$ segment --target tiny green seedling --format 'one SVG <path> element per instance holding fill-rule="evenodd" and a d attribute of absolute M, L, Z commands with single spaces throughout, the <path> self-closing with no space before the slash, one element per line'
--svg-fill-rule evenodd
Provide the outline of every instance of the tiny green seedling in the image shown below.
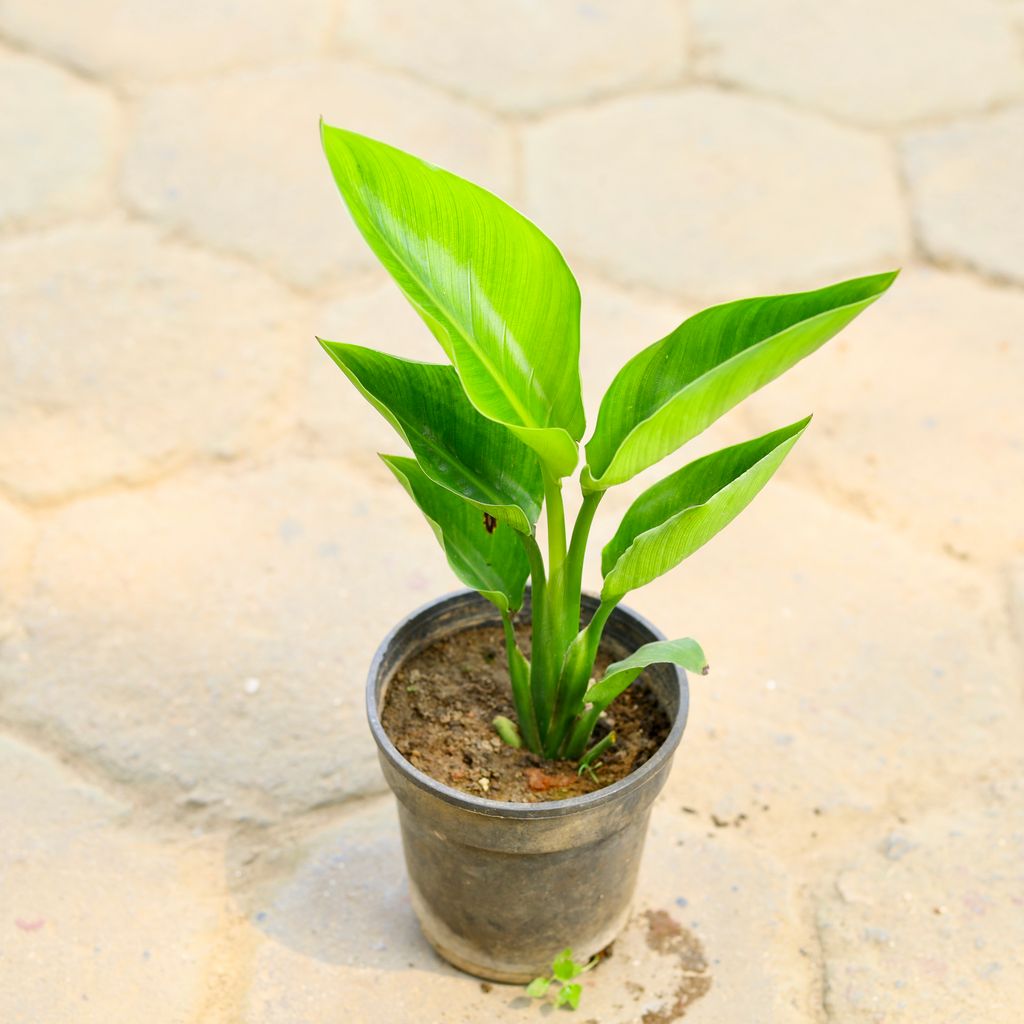
<path fill-rule="evenodd" d="M 526 986 L 526 993 L 530 998 L 544 999 L 553 991 L 555 995 L 555 1007 L 564 1006 L 574 1010 L 578 1008 L 582 992 L 582 986 L 574 980 L 597 965 L 600 957 L 594 957 L 585 966 L 580 966 L 574 961 L 571 949 L 567 948 L 557 955 L 552 962 L 552 975 L 537 977 Z"/>
<path fill-rule="evenodd" d="M 896 273 L 860 277 L 814 291 L 730 302 L 698 313 L 624 363 L 601 401 L 579 475 L 580 507 L 571 531 L 567 530 L 561 482 L 575 472 L 586 427 L 579 369 L 581 293 L 560 251 L 536 226 L 488 191 L 406 153 L 351 132 L 322 125 L 322 142 L 331 171 L 359 231 L 440 344 L 449 363 L 413 362 L 353 344 L 320 340 L 323 348 L 410 448 L 412 456 L 380 456 L 426 517 L 455 574 L 500 609 L 516 720 L 500 717 L 493 724 L 502 740 L 548 758 L 567 758 L 589 766 L 598 752 L 587 753 L 598 717 L 650 664 L 669 662 L 702 674 L 708 670 L 704 652 L 692 638 L 648 643 L 591 680 L 599 645 L 607 619 L 626 595 L 675 567 L 729 524 L 757 495 L 804 432 L 811 417 L 694 460 L 638 495 L 602 551 L 600 605 L 583 625 L 580 584 L 591 526 L 603 497 L 696 437 L 729 410 L 821 346 L 888 290 Z M 517 648 L 513 619 L 523 604 L 528 580 L 532 599 L 532 646 L 529 659 Z M 536 525 L 546 513 L 547 559 L 538 542 Z"/>

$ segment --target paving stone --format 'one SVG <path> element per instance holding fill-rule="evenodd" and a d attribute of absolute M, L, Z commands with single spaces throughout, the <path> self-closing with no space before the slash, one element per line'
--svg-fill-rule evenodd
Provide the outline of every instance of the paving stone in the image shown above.
<path fill-rule="evenodd" d="M 708 677 L 691 679 L 691 715 L 669 784 L 670 797 L 697 812 L 710 831 L 738 829 L 758 843 L 789 852 L 818 848 L 850 823 L 935 799 L 1019 747 L 1019 677 L 1001 585 L 986 574 L 908 543 L 894 533 L 776 479 L 737 520 L 677 570 L 629 596 L 626 603 L 655 621 L 668 636 L 693 636 L 701 642 L 712 666 Z M 594 535 L 603 538 L 612 531 L 625 500 L 613 491 L 602 507 Z M 815 443 L 811 433 L 789 458 L 799 461 Z"/>
<path fill-rule="evenodd" d="M 108 200 L 120 120 L 115 100 L 96 85 L 79 80 L 39 60 L 15 54 L 0 52 L 0 150 L 5 156 L 0 166 L 0 227 L 55 219 L 65 215 L 92 212 Z"/>
<path fill-rule="evenodd" d="M 1024 256 L 1017 241 L 1024 232 L 1024 205 L 1017 172 L 1024 161 L 1024 106 L 909 136 L 903 143 L 904 162 L 912 196 L 915 222 L 923 246 L 935 259 L 964 263 L 996 277 L 1024 283 Z"/>
<path fill-rule="evenodd" d="M 853 851 L 818 906 L 819 931 L 826 964 L 826 1005 L 830 1020 L 840 1024 L 915 1024 L 920 1021 L 985 1021 L 994 1024 L 1016 1024 L 1024 999 L 1024 776 L 1018 769 L 1017 779 L 1001 783 L 987 800 L 973 799 L 968 807 L 955 798 L 952 808 L 902 826 L 899 835 L 876 835 L 870 844 Z"/>
<path fill-rule="evenodd" d="M 371 656 L 388 629 L 408 610 L 458 586 L 420 513 L 381 468 L 379 485 L 340 461 L 278 461 L 260 469 L 199 473 L 140 490 L 82 500 L 51 516 L 40 532 L 31 587 L 15 613 L 25 629 L 8 642 L 0 659 L 0 703 L 6 716 L 56 737 L 118 779 L 153 788 L 153 800 L 224 818 L 264 820 L 381 788 L 382 784 L 363 709 L 365 675 Z"/>
<path fill-rule="evenodd" d="M 196 840 L 178 848 L 120 828 L 125 805 L 75 778 L 54 760 L 5 736 L 0 739 L 0 818 L 5 824 L 0 863 L 0 932 L 3 936 L 0 958 L 0 1017 L 10 1024 L 34 1024 L 43 1020 L 79 1022 L 83 1024 L 175 1024 L 190 1019 L 202 995 L 204 961 L 211 952 L 223 905 L 223 866 L 214 846 Z"/>
<path fill-rule="evenodd" d="M 244 73 L 155 91 L 144 99 L 124 163 L 123 190 L 130 204 L 147 215 L 184 230 L 203 243 L 253 258 L 296 284 L 313 287 L 377 265 L 374 258 L 352 224 L 322 155 L 317 128 L 317 118 L 383 139 L 507 196 L 511 188 L 511 140 L 497 122 L 471 107 L 401 78 L 338 61 L 281 66 L 264 73 Z"/>
<path fill-rule="evenodd" d="M 1020 325 L 1024 320 L 1024 296 L 1016 290 L 992 286 L 963 275 L 913 269 L 902 274 L 886 297 L 815 355 L 742 406 L 754 433 L 771 429 L 813 411 L 817 416 L 795 456 L 787 462 L 787 474 L 831 495 L 836 500 L 956 557 L 997 563 L 1024 552 L 1024 526 L 1009 510 L 1024 507 L 1024 430 L 1021 423 L 1021 383 L 1024 379 L 1024 347 L 1020 343 Z"/>
<path fill-rule="evenodd" d="M 1024 559 L 1018 559 L 1010 567 L 1008 575 L 1009 603 L 1014 631 L 1022 666 L 1024 666 Z"/>
<path fill-rule="evenodd" d="M 607 0 L 547 0 L 542 4 L 531 0 L 489 0 L 477 6 L 471 18 L 456 0 L 445 0 L 425 6 L 398 0 L 355 0 L 348 4 L 339 31 L 340 44 L 505 111 L 529 112 L 632 88 L 658 85 L 678 79 L 685 67 L 687 46 L 685 22 L 681 6 L 668 0 L 642 0 L 627 6 Z"/>
<path fill-rule="evenodd" d="M 826 5 L 810 0 L 785 0 L 767 5 L 753 0 L 696 0 L 691 9 L 696 43 L 700 50 L 698 72 L 753 90 L 793 100 L 860 123 L 887 125 L 975 110 L 1024 93 L 1024 69 L 1004 5 L 997 0 L 946 0 L 938 4 L 923 0 L 907 0 L 895 5 L 879 0 L 834 0 Z"/>
<path fill-rule="evenodd" d="M 34 539 L 34 525 L 31 520 L 8 503 L 0 499 L 0 615 L 11 602 L 22 584 L 28 568 L 32 543 Z M 0 637 L 3 633 L 2 618 L 0 620 Z"/>
<path fill-rule="evenodd" d="M 51 499 L 113 480 L 138 480 L 196 454 L 228 458 L 280 430 L 285 411 L 281 407 L 301 368 L 300 306 L 267 276 L 242 265 L 161 240 L 157 232 L 143 226 L 105 223 L 70 227 L 6 243 L 0 251 L 0 483 L 31 499 Z"/>
<path fill-rule="evenodd" d="M 379 1020 L 381 992 L 387 992 L 389 1021 L 399 1024 L 427 1019 L 447 1022 L 516 1021 L 532 1010 L 519 986 L 496 985 L 483 992 L 479 982 L 450 968 L 432 952 L 419 932 L 408 901 L 398 828 L 392 801 L 387 797 L 295 848 L 272 846 L 266 856 L 287 866 L 287 872 L 257 862 L 260 883 L 240 888 L 239 898 L 267 938 L 255 957 L 248 1006 L 243 1018 L 248 1024 L 274 1024 L 321 1017 L 343 1002 L 352 1024 Z M 688 816 L 656 806 L 643 862 L 633 918 L 615 945 L 614 955 L 585 979 L 581 1018 L 616 1024 L 677 1020 L 680 999 L 686 999 L 686 1021 L 737 1024 L 750 1021 L 813 1021 L 811 965 L 799 948 L 810 943 L 800 920 L 786 871 L 769 857 L 727 839 L 707 839 Z"/>
<path fill-rule="evenodd" d="M 285 6 L 270 0 L 247 0 L 243 10 L 232 0 L 92 0 L 87 6 L 67 0 L 39 4 L 28 0 L 5 0 L 0 10 L 0 29 L 6 36 L 91 73 L 122 80 L 157 80 L 201 74 L 240 65 L 264 63 L 316 53 L 327 36 L 333 8 L 332 0 L 294 0 Z"/>
<path fill-rule="evenodd" d="M 704 88 L 612 101 L 599 108 L 551 117 L 524 134 L 527 212 L 581 264 L 624 283 L 643 284 L 675 294 L 735 298 L 792 283 L 825 283 L 851 270 L 888 268 L 906 249 L 906 232 L 894 169 L 883 141 L 765 101 Z"/>

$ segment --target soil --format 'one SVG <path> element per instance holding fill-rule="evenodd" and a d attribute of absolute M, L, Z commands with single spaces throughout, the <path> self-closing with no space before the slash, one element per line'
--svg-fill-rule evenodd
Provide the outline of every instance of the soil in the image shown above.
<path fill-rule="evenodd" d="M 617 742 L 602 756 L 593 776 L 578 774 L 575 762 L 549 760 L 501 742 L 490 723 L 499 713 L 515 720 L 502 628 L 489 626 L 468 630 L 435 642 L 408 660 L 398 671 L 387 687 L 381 718 L 384 729 L 399 751 L 417 768 L 435 780 L 478 797 L 524 803 L 564 799 L 595 791 L 622 779 L 649 760 L 670 732 L 670 720 L 640 676 L 606 711 L 594 729 L 594 743 L 614 728 Z M 600 678 L 608 664 L 623 654 L 601 648 L 595 666 L 595 678 Z M 526 625 L 517 627 L 517 640 L 525 653 L 529 654 L 530 630 Z"/>

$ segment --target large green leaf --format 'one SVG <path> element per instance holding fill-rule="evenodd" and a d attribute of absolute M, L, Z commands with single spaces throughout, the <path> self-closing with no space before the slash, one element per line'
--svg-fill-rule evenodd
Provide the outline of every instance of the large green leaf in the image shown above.
<path fill-rule="evenodd" d="M 894 272 L 846 281 L 817 291 L 737 301 L 707 309 L 685 321 L 678 328 L 631 359 L 616 376 L 602 400 L 593 437 L 586 446 L 587 463 L 583 475 L 584 490 L 600 490 L 629 479 L 690 440 L 735 405 L 821 346 L 881 295 L 896 277 Z"/>
<path fill-rule="evenodd" d="M 688 464 L 642 493 L 628 510 L 614 537 L 602 551 L 603 599 L 618 599 L 676 566 L 731 522 L 755 497 L 802 434 L 811 417 L 761 437 L 711 454 Z"/>
<path fill-rule="evenodd" d="M 322 125 L 323 147 L 336 182 L 359 230 L 453 361 L 470 401 L 486 416 L 505 424 L 535 450 L 555 475 L 571 474 L 585 425 L 579 374 L 579 290 L 559 250 L 531 223 L 488 191 L 390 146 L 338 128 Z"/>
<path fill-rule="evenodd" d="M 502 610 L 517 611 L 521 606 L 530 568 L 517 533 L 500 525 L 489 529 L 480 510 L 444 487 L 435 484 L 420 468 L 415 459 L 398 456 L 381 455 L 382 459 L 420 508 L 434 532 L 453 571 L 463 583 L 479 592 Z"/>
<path fill-rule="evenodd" d="M 629 686 L 645 668 L 653 664 L 666 663 L 677 664 L 690 671 L 706 674 L 708 670 L 707 660 L 699 644 L 694 639 L 686 638 L 669 641 L 659 641 L 646 644 L 624 659 L 609 665 L 601 679 L 586 691 L 584 701 L 599 708 L 605 708 Z"/>
<path fill-rule="evenodd" d="M 449 489 L 515 529 L 529 534 L 539 515 L 543 496 L 542 476 L 536 454 L 505 427 L 481 415 L 468 400 L 452 366 L 413 362 L 354 345 L 320 340 L 322 346 L 363 395 L 376 407 L 408 443 L 422 469 L 433 481 Z"/>

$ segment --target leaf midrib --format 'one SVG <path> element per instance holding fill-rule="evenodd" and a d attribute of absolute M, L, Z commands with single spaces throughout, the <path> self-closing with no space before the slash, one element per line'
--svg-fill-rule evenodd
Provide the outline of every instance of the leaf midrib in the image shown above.
<path fill-rule="evenodd" d="M 426 286 L 424 282 L 401 256 L 396 248 L 392 246 L 378 224 L 376 218 L 371 218 L 374 230 L 388 251 L 402 268 L 417 284 L 423 293 L 430 297 L 436 307 L 456 329 L 459 334 L 484 365 L 503 394 L 525 422 L 521 425 L 545 430 L 543 425 L 537 423 L 515 394 L 507 389 L 503 380 L 496 372 L 494 365 L 486 353 L 479 349 L 473 338 L 465 332 L 446 304 L 438 299 Z M 470 274 L 470 293 L 473 289 L 473 275 Z"/>

